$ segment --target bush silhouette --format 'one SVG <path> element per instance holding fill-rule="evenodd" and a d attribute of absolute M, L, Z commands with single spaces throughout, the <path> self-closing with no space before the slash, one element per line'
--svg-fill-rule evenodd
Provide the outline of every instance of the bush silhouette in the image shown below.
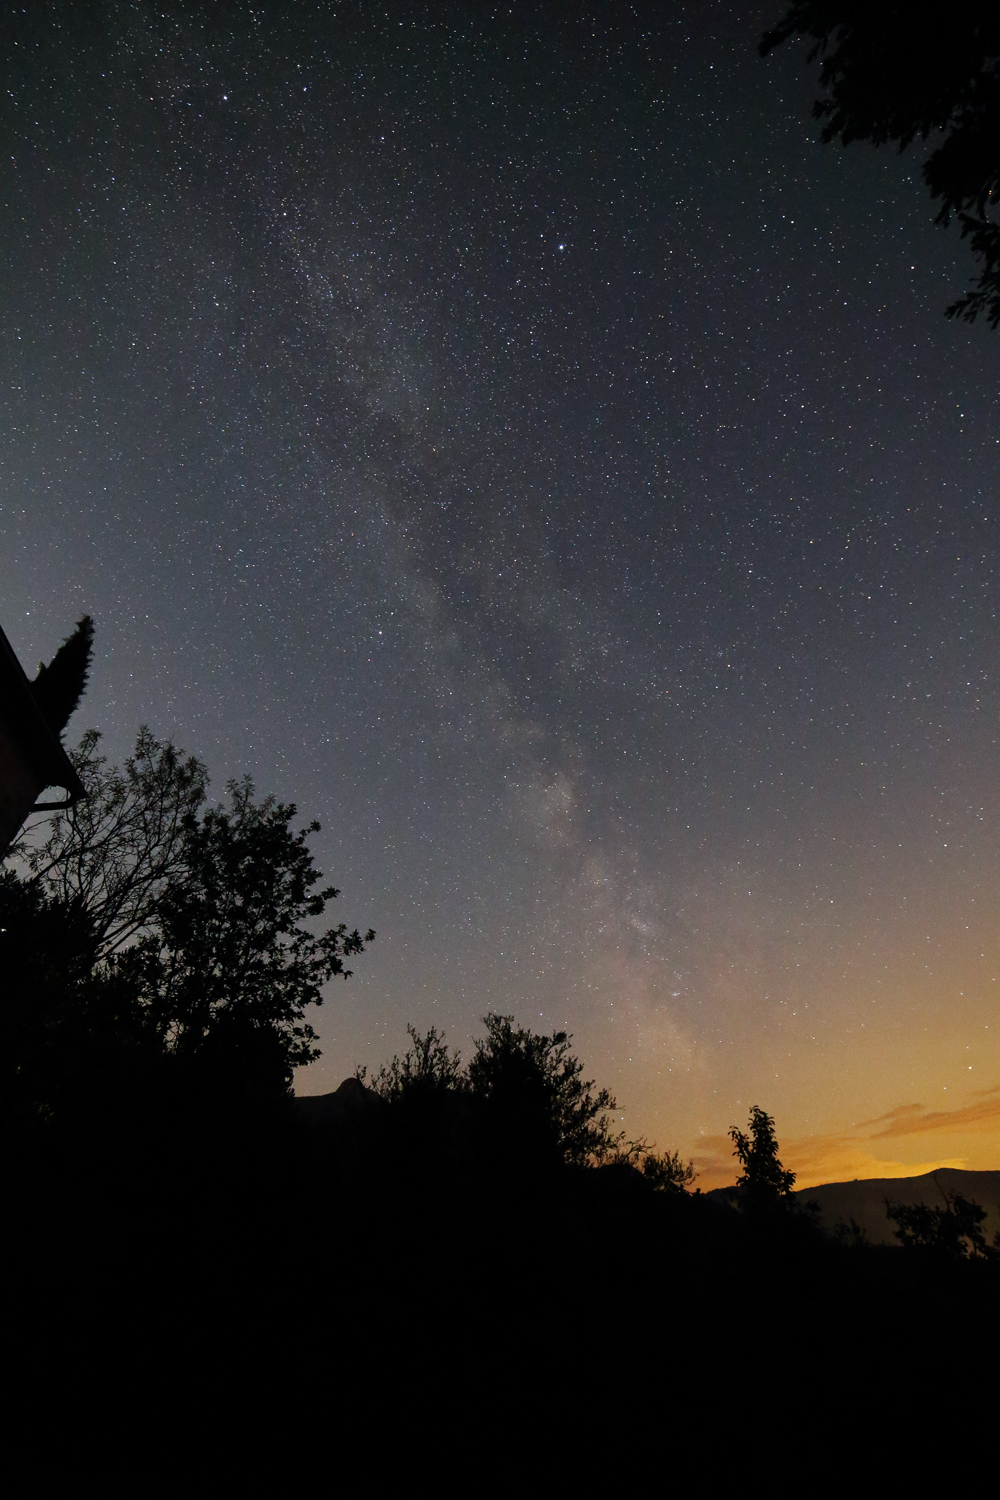
<path fill-rule="evenodd" d="M 921 1204 L 905 1205 L 886 1200 L 887 1217 L 896 1224 L 895 1235 L 906 1250 L 942 1261 L 953 1262 L 965 1259 L 984 1259 L 995 1254 L 986 1244 L 982 1225 L 987 1216 L 984 1208 L 960 1195 L 944 1192 L 945 1207 Z"/>
<path fill-rule="evenodd" d="M 585 1165 L 608 1159 L 618 1142 L 610 1132 L 608 1114 L 617 1104 L 606 1088 L 595 1092 L 594 1082 L 582 1079 L 583 1066 L 570 1050 L 570 1036 L 564 1032 L 541 1034 L 514 1025 L 514 1017 L 490 1013 L 484 1019 L 487 1035 L 478 1041 L 467 1071 L 468 1086 L 477 1107 L 483 1150 L 492 1161 L 546 1169 L 561 1165 Z"/>
<path fill-rule="evenodd" d="M 734 1127 L 729 1132 L 743 1171 L 736 1184 L 744 1192 L 748 1205 L 755 1209 L 767 1209 L 789 1201 L 791 1197 L 796 1174 L 783 1168 L 779 1158 L 773 1118 L 757 1105 L 751 1108 L 747 1134 Z"/>

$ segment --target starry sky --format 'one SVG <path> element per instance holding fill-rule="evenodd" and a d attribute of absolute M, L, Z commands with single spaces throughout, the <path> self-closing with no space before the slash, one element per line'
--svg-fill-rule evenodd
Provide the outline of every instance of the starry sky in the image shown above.
<path fill-rule="evenodd" d="M 759 60 L 755 42 L 782 5 L 708 0 L 270 3 L 55 3 L 11 8 L 4 46 L 0 332 L 0 622 L 30 672 L 89 610 L 98 630 L 93 682 L 69 733 L 94 725 L 120 761 L 143 723 L 208 762 L 216 795 L 243 773 L 321 823 L 316 861 L 341 890 L 334 916 L 379 935 L 317 1015 L 324 1056 L 298 1077 L 298 1092 L 321 1093 L 406 1046 L 406 1023 L 440 1028 L 465 1056 L 489 1008 L 539 1030 L 569 1029 L 588 1073 L 616 1093 L 623 1130 L 695 1158 L 703 1188 L 734 1180 L 729 1128 L 762 1104 L 801 1183 L 1000 1164 L 1000 676 L 998 670 L 1000 335 L 943 318 L 973 270 L 958 235 L 935 227 L 918 154 L 820 146 L 809 113 L 817 82 L 801 48 Z"/>

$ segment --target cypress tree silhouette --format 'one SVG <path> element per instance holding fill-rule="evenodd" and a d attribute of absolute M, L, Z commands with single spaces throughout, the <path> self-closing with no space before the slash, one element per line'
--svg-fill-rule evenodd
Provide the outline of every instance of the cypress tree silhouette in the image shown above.
<path fill-rule="evenodd" d="M 41 664 L 32 686 L 35 699 L 52 731 L 60 737 L 72 714 L 79 704 L 86 687 L 92 655 L 94 629 L 91 617 L 85 615 L 78 623 L 75 630 L 63 643 L 48 666 Z"/>

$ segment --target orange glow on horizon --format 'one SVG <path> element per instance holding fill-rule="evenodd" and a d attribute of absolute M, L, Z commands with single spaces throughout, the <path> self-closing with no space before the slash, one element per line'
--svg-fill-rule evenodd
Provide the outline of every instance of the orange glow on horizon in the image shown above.
<path fill-rule="evenodd" d="M 945 1166 L 983 1171 L 1000 1168 L 1000 1085 L 970 1094 L 967 1101 L 949 1110 L 931 1110 L 920 1104 L 906 1104 L 844 1132 L 782 1138 L 780 1122 L 776 1122 L 782 1164 L 797 1173 L 796 1188 L 805 1188 L 825 1183 L 858 1179 L 918 1176 Z M 701 1150 L 694 1158 L 699 1175 L 697 1184 L 704 1191 L 733 1183 L 738 1172 L 728 1136 L 714 1136 L 701 1139 Z"/>

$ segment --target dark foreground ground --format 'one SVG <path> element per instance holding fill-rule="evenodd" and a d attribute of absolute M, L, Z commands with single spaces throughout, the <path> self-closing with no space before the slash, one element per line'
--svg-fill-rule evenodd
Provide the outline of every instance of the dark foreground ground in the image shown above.
<path fill-rule="evenodd" d="M 622 1476 L 654 1457 L 666 1475 L 691 1451 L 704 1463 L 771 1462 L 796 1443 L 851 1443 L 863 1428 L 899 1436 L 924 1427 L 992 1421 L 999 1386 L 1000 1268 L 994 1260 L 948 1262 L 890 1247 L 837 1241 L 798 1211 L 755 1215 L 707 1197 L 656 1193 L 630 1168 L 536 1170 L 530 1163 L 475 1159 L 447 1120 L 311 1118 L 286 1108 L 250 1125 L 220 1116 L 133 1124 L 131 1132 L 52 1142 L 6 1164 L 6 1360 L 17 1390 L 8 1400 L 7 1469 L 19 1494 L 281 1494 L 403 1475 L 419 1489 L 465 1473 L 467 1488 L 518 1465 L 609 1463 Z"/>

